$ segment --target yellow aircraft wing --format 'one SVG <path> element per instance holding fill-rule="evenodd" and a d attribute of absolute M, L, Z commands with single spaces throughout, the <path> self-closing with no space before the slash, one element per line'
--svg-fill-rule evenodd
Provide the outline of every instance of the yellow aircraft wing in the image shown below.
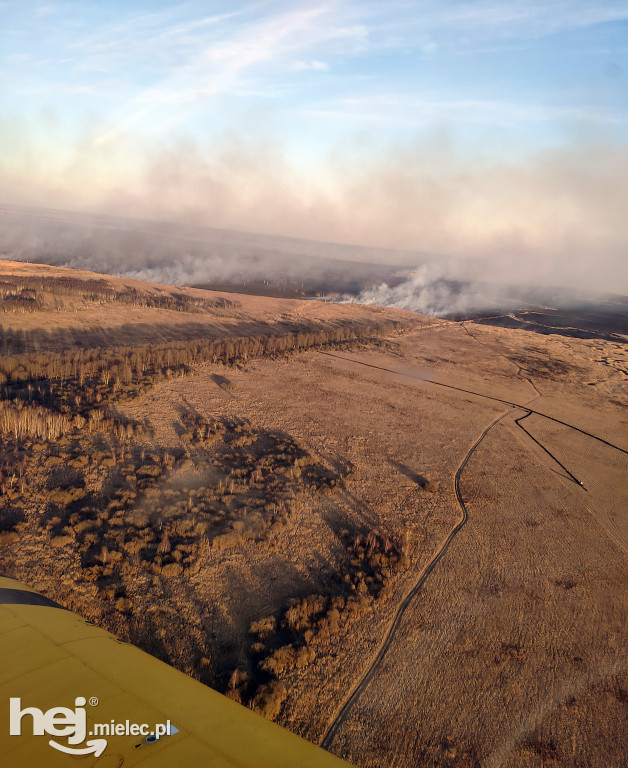
<path fill-rule="evenodd" d="M 17 581 L 0 577 L 0 764 L 7 768 L 127 768 L 197 768 L 340 768 L 347 763 L 88 622 Z"/>

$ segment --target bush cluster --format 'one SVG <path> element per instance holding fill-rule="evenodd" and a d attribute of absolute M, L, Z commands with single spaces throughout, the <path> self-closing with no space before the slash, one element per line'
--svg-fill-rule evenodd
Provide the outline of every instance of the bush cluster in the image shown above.
<path fill-rule="evenodd" d="M 234 669 L 225 691 L 230 697 L 259 711 L 272 719 L 279 714 L 286 690 L 280 679 L 288 671 L 305 667 L 314 661 L 317 656 L 330 652 L 338 638 L 346 635 L 352 622 L 372 610 L 374 602 L 388 599 L 392 595 L 391 585 L 395 574 L 409 566 L 409 560 L 393 543 L 390 538 L 375 531 L 362 533 L 343 530 L 339 535 L 346 551 L 346 560 L 342 570 L 338 572 L 328 594 L 314 594 L 290 600 L 285 608 L 277 615 L 269 615 L 253 621 L 250 626 L 249 670 Z M 269 692 L 273 692 L 272 705 L 265 703 Z"/>

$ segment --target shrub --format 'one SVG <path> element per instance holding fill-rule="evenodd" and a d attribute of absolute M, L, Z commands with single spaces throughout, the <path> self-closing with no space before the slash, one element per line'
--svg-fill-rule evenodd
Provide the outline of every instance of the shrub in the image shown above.
<path fill-rule="evenodd" d="M 131 612 L 131 601 L 127 598 L 123 597 L 119 597 L 115 603 L 115 607 L 116 611 L 126 614 Z"/>
<path fill-rule="evenodd" d="M 224 533 L 226 534 L 219 535 L 214 538 L 211 545 L 217 549 L 222 549 L 241 545 L 244 541 L 243 537 L 236 533 Z"/>
<path fill-rule="evenodd" d="M 178 563 L 169 563 L 171 564 L 164 565 L 161 570 L 162 575 L 169 578 L 172 577 L 176 577 L 181 575 L 183 571 L 183 567 Z"/>
<path fill-rule="evenodd" d="M 260 668 L 265 671 L 277 677 L 286 669 L 290 669 L 296 665 L 297 653 L 295 649 L 290 645 L 285 645 L 274 651 L 272 655 L 260 662 Z"/>
<path fill-rule="evenodd" d="M 276 621 L 275 617 L 271 615 L 252 622 L 249 628 L 249 634 L 256 635 L 261 639 L 266 639 L 273 636 L 276 631 Z"/>
<path fill-rule="evenodd" d="M 261 714 L 268 719 L 273 720 L 279 715 L 283 703 L 287 695 L 287 689 L 283 684 L 277 681 L 272 681 L 267 685 L 260 686 L 253 701 L 253 709 Z"/>

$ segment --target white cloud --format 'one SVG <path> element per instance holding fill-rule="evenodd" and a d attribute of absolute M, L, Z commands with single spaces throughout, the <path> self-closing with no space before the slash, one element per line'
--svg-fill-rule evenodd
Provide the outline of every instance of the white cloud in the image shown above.
<path fill-rule="evenodd" d="M 323 61 L 313 59 L 308 61 L 297 61 L 292 65 L 292 69 L 299 70 L 328 71 L 329 67 L 327 63 Z"/>
<path fill-rule="evenodd" d="M 538 37 L 553 34 L 560 30 L 592 26 L 604 23 L 628 20 L 628 7 L 623 0 L 608 0 L 599 3 L 588 0 L 553 0 L 553 2 L 532 2 L 528 0 L 511 0 L 507 2 L 496 2 L 489 0 L 476 0 L 466 3 L 445 5 L 441 4 L 426 14 L 426 20 L 438 27 L 448 29 L 484 29 L 492 35 L 501 34 L 516 38 Z"/>
<path fill-rule="evenodd" d="M 602 125 L 628 125 L 628 113 L 616 109 L 593 107 L 578 107 L 496 100 L 419 98 L 400 93 L 370 94 L 364 98 L 354 97 L 337 99 L 303 109 L 303 113 L 340 121 L 397 123 L 419 127 L 436 123 L 447 124 L 489 124 L 495 126 L 515 127 L 527 123 L 550 123 L 555 124 L 580 123 Z"/>
<path fill-rule="evenodd" d="M 206 14 L 206 4 L 192 0 L 143 15 L 120 14 L 109 23 L 93 24 L 86 34 L 88 14 L 78 20 L 67 2 L 40 8 L 65 9 L 65 15 L 46 36 L 56 48 L 51 64 L 36 66 L 42 84 L 50 86 L 51 97 L 62 87 L 60 72 L 65 68 L 70 86 L 90 85 L 103 74 L 108 75 L 107 92 L 123 94 L 113 119 L 123 120 L 140 105 L 152 104 L 156 111 L 146 119 L 160 120 L 159 107 L 169 110 L 172 104 L 203 105 L 218 94 L 266 94 L 277 96 L 290 92 L 294 80 L 294 93 L 307 72 L 339 71 L 356 73 L 371 52 L 435 58 L 481 50 L 505 40 L 513 44 L 574 27 L 628 19 L 628 5 L 618 0 L 596 3 L 579 0 L 556 0 L 548 4 L 529 0 L 445 2 L 429 0 L 419 3 L 400 0 L 386 2 L 357 0 L 304 2 L 295 6 L 287 2 L 244 2 L 221 13 Z M 443 104 L 415 104 L 415 116 L 438 115 L 469 120 L 472 112 L 463 105 L 456 106 L 453 98 L 442 98 Z M 477 103 L 477 114 L 489 117 L 493 107 L 502 116 L 506 110 L 488 100 Z M 340 105 L 309 104 L 311 108 L 341 115 Z M 412 115 L 398 113 L 391 118 L 404 122 L 412 121 Z M 372 108 L 367 110 L 368 121 L 379 108 L 375 93 Z M 52 63 L 61 68 L 52 78 L 46 73 L 53 71 Z M 413 85 L 402 95 L 411 102 Z M 532 107 L 521 106 L 524 120 Z M 455 80 L 447 85 L 453 97 Z M 381 76 L 367 65 L 374 79 Z M 417 69 L 417 83 L 421 83 L 422 71 Z M 387 87 L 386 75 L 381 75 L 382 86 Z"/>
<path fill-rule="evenodd" d="M 93 140 L 92 144 L 95 148 L 103 145 L 119 137 L 120 134 L 118 130 L 113 129 L 100 135 Z"/>

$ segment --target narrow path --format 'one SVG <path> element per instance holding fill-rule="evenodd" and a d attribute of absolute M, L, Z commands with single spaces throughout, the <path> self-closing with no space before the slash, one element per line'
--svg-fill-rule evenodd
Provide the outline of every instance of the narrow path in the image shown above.
<path fill-rule="evenodd" d="M 547 448 L 524 427 L 521 423 L 522 421 L 532 415 L 533 411 L 528 410 L 524 415 L 517 418 L 515 422 L 525 433 L 535 443 L 547 454 L 549 455 L 551 459 L 563 469 L 572 480 L 586 491 L 587 490 L 581 481 Z"/>
<path fill-rule="evenodd" d="M 468 328 L 464 320 L 460 324 L 464 330 L 474 341 L 490 351 L 491 353 L 500 356 L 517 369 L 517 375 L 532 387 L 538 397 L 542 397 L 542 393 L 538 389 L 530 377 L 524 374 L 524 370 L 520 365 L 503 353 L 495 350 L 475 336 Z"/>
<path fill-rule="evenodd" d="M 483 431 L 467 452 L 457 469 L 454 478 L 454 490 L 462 513 L 460 519 L 440 546 L 432 558 L 422 571 L 418 579 L 401 603 L 392 619 L 387 632 L 380 644 L 377 652 L 361 677 L 352 688 L 334 719 L 330 724 L 324 734 L 320 743 L 323 748 L 328 749 L 331 745 L 339 729 L 347 719 L 352 708 L 370 682 L 391 645 L 406 610 L 449 547 L 452 541 L 468 520 L 468 512 L 462 494 L 460 486 L 460 478 L 470 458 L 491 429 L 511 411 L 506 411 L 491 422 Z"/>
<path fill-rule="evenodd" d="M 402 371 L 397 371 L 373 364 L 361 361 L 335 353 L 323 352 L 319 350 L 319 354 L 325 355 L 348 361 L 352 363 L 421 381 L 445 388 L 473 395 L 496 402 L 500 402 L 513 408 L 519 408 L 523 409 L 578 432 L 602 443 L 624 454 L 628 454 L 628 450 L 614 444 L 598 436 L 580 428 L 544 413 L 530 408 L 525 404 L 516 403 L 511 401 L 462 388 L 407 373 Z"/>

